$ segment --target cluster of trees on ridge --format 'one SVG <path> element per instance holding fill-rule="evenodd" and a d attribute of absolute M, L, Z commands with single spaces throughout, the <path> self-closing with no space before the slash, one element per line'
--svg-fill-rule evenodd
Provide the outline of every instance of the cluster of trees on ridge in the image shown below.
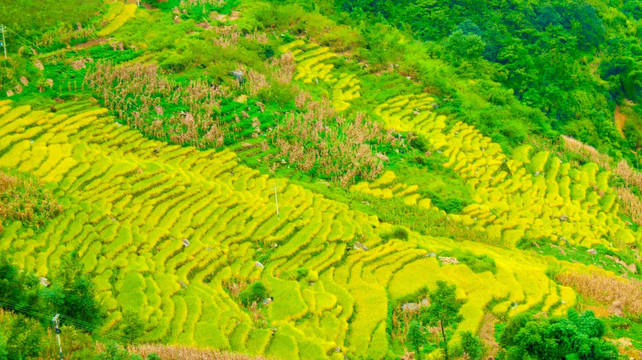
<path fill-rule="evenodd" d="M 376 23 L 394 26 L 422 41 L 424 49 L 416 52 L 428 58 L 438 58 L 452 66 L 446 77 L 470 79 L 475 94 L 499 107 L 476 111 L 472 103 L 480 101 L 464 90 L 451 88 L 439 79 L 427 79 L 449 93 L 459 93 L 448 107 L 463 119 L 473 123 L 499 143 L 522 143 L 532 132 L 551 138 L 562 133 L 571 136 L 617 158 L 624 157 L 638 166 L 634 152 L 642 146 L 642 44 L 642 4 L 634 1 L 539 0 L 535 1 L 511 1 L 407 0 L 397 1 L 373 0 L 335 0 L 335 9 L 316 4 L 327 11 L 349 12 L 355 25 L 366 22 L 362 30 L 373 43 L 385 43 L 385 35 L 366 29 Z M 633 107 L 624 130 L 624 140 L 614 124 L 614 109 L 619 104 Z M 501 118 L 492 112 L 503 106 L 514 107 L 510 118 Z M 513 97 L 520 101 L 521 107 L 510 102 Z"/>

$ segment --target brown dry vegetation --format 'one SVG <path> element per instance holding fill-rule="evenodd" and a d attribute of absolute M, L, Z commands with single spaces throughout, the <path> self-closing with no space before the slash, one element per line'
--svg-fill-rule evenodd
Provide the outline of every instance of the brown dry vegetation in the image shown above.
<path fill-rule="evenodd" d="M 273 59 L 270 65 L 270 67 L 272 70 L 274 78 L 281 84 L 290 84 L 296 71 L 296 64 L 294 61 L 294 56 L 290 53 L 285 53 L 281 57 Z"/>
<path fill-rule="evenodd" d="M 174 346 L 151 344 L 145 344 L 143 345 L 138 345 L 127 348 L 130 352 L 138 354 L 146 358 L 149 354 L 154 353 L 160 356 L 161 359 L 166 360 L 249 360 L 256 359 L 254 360 L 266 359 L 262 357 L 256 357 L 248 355 L 237 354 L 222 352 L 210 349 L 204 349 L 182 346 Z"/>
<path fill-rule="evenodd" d="M 606 169 L 609 169 L 611 164 L 612 160 L 608 155 L 602 154 L 593 147 L 589 145 L 583 143 L 570 137 L 562 135 L 561 137 L 563 141 L 563 147 L 568 151 L 572 152 L 581 156 L 593 162 Z"/>
<path fill-rule="evenodd" d="M 616 187 L 615 190 L 619 197 L 623 206 L 622 205 L 622 210 L 626 215 L 630 216 L 633 221 L 638 224 L 642 224 L 642 201 L 627 187 Z"/>
<path fill-rule="evenodd" d="M 642 281 L 632 279 L 628 279 L 597 273 L 586 274 L 574 272 L 565 272 L 556 276 L 556 280 L 565 285 L 571 287 L 583 296 L 592 300 L 609 305 L 609 312 L 616 314 L 624 312 L 634 315 L 638 315 L 642 314 Z"/>
<path fill-rule="evenodd" d="M 345 187 L 357 179 L 374 180 L 383 170 L 383 162 L 374 152 L 371 145 L 389 144 L 392 148 L 398 149 L 406 146 L 403 139 L 392 130 L 386 130 L 378 123 L 366 120 L 365 115 L 359 114 L 351 121 L 334 114 L 334 110 L 327 99 L 323 98 L 320 102 L 301 100 L 300 105 L 306 109 L 303 113 L 289 113 L 275 131 L 269 134 L 269 139 L 280 151 L 279 157 L 286 159 L 288 163 L 295 164 L 301 171 L 309 171 L 316 168 L 320 175 L 330 178 Z"/>
<path fill-rule="evenodd" d="M 170 80 L 159 74 L 157 65 L 134 64 L 123 66 L 114 66 L 107 64 L 96 64 L 95 69 L 86 74 L 85 83 L 99 95 L 103 104 L 129 125 L 154 138 L 167 140 L 173 143 L 194 146 L 198 148 L 221 147 L 230 136 L 230 127 L 220 121 L 220 104 L 223 99 L 231 97 L 235 91 L 230 88 L 196 80 L 184 85 Z M 367 121 L 362 114 L 348 120 L 335 114 L 330 102 L 326 99 L 311 101 L 310 96 L 302 92 L 295 100 L 298 110 L 277 117 L 278 126 L 261 131 L 261 122 L 256 118 L 250 119 L 254 130 L 252 137 L 266 136 L 263 147 L 273 146 L 279 150 L 279 155 L 265 160 L 272 161 L 272 169 L 288 164 L 315 175 L 330 179 L 345 187 L 358 179 L 373 180 L 383 171 L 382 155 L 377 156 L 374 146 L 400 151 L 407 143 L 398 133 L 385 129 L 376 122 Z M 289 84 L 296 68 L 291 55 L 287 54 L 280 58 L 271 60 L 267 65 L 267 76 L 253 69 L 241 65 L 237 66 L 245 75 L 245 83 L 235 82 L 249 96 L 256 96 L 274 83 Z M 243 111 L 240 115 L 249 120 L 249 115 Z M 257 102 L 263 111 L 264 105 Z M 237 124 L 241 121 L 237 114 Z"/>
<path fill-rule="evenodd" d="M 614 120 L 616 127 L 623 138 L 625 137 L 623 130 L 624 126 L 626 125 L 627 117 L 627 116 L 620 111 L 620 107 L 621 106 L 617 105 L 614 114 Z"/>
<path fill-rule="evenodd" d="M 15 176 L 4 173 L 0 170 L 0 232 L 3 229 L 2 224 L 5 220 L 17 220 L 37 226 L 43 225 L 46 220 L 60 213 L 62 208 L 48 191 L 43 190 L 42 184 L 32 178 L 24 176 Z"/>
<path fill-rule="evenodd" d="M 200 148 L 211 146 L 216 147 L 223 145 L 223 131 L 213 117 L 220 105 L 221 98 L 227 94 L 227 89 L 221 86 L 214 86 L 204 81 L 196 80 L 191 81 L 185 86 L 159 76 L 157 65 L 137 64 L 119 67 L 106 64 L 97 64 L 94 70 L 86 73 L 85 82 L 98 93 L 102 95 L 103 104 L 133 127 L 154 138 L 167 138 L 174 143 L 191 145 Z M 160 99 L 171 105 L 187 107 L 189 110 L 163 117 L 165 111 Z"/>
<path fill-rule="evenodd" d="M 238 43 L 241 33 L 235 25 L 231 25 L 227 26 L 219 26 L 212 29 L 219 35 L 213 39 L 213 43 L 217 46 L 224 48 L 231 47 L 235 47 Z"/>
<path fill-rule="evenodd" d="M 603 168 L 611 171 L 615 174 L 623 178 L 630 185 L 642 189 L 642 174 L 631 168 L 625 160 L 622 160 L 613 167 L 613 161 L 611 157 L 601 153 L 591 146 L 567 136 L 562 136 L 563 145 L 566 150 L 579 155 L 597 164 Z"/>
<path fill-rule="evenodd" d="M 88 27 L 84 28 L 80 23 L 77 23 L 75 28 L 68 24 L 63 25 L 51 31 L 44 34 L 38 39 L 34 40 L 37 46 L 42 47 L 50 46 L 56 43 L 69 44 L 73 40 L 87 38 L 94 34 L 95 30 L 93 27 Z"/>

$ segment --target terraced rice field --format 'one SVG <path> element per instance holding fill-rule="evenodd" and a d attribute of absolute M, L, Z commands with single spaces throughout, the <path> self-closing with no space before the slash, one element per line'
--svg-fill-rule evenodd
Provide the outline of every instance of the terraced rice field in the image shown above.
<path fill-rule="evenodd" d="M 293 80 L 299 80 L 306 84 L 324 82 L 330 84 L 332 88 L 331 93 L 327 95 L 331 100 L 336 111 L 343 111 L 349 108 L 351 101 L 361 96 L 359 92 L 360 88 L 360 82 L 357 75 L 336 71 L 333 64 L 329 63 L 329 60 L 338 57 L 337 53 L 332 52 L 330 48 L 321 46 L 317 44 L 299 39 L 285 45 L 281 46 L 279 50 L 284 53 L 290 52 L 294 57 L 294 59 L 297 64 L 297 70 Z"/>
<path fill-rule="evenodd" d="M 125 4 L 118 1 L 114 1 L 109 4 L 109 9 L 107 13 L 102 19 L 102 23 L 106 26 L 96 34 L 101 37 L 109 35 L 120 28 L 123 25 L 130 19 L 133 17 L 137 9 L 137 4 Z"/>
<path fill-rule="evenodd" d="M 397 181 L 397 177 L 395 173 L 391 171 L 387 171 L 379 178 L 372 182 L 361 182 L 355 185 L 351 186 L 350 190 L 378 197 L 384 199 L 389 199 L 395 197 L 403 198 L 405 204 L 411 206 L 417 205 L 427 209 L 432 207 L 430 198 L 422 197 L 417 191 L 420 187 L 417 185 L 410 185 Z"/>
<path fill-rule="evenodd" d="M 0 167 L 13 167 L 28 171 L 49 184 L 65 211 L 37 233 L 15 221 L 0 236 L 0 250 L 10 252 L 17 265 L 46 277 L 62 255 L 76 249 L 85 268 L 94 277 L 100 299 L 110 313 L 104 332 L 118 324 L 124 310 L 131 309 L 142 315 L 147 332 L 143 340 L 206 346 L 291 359 L 341 359 L 345 356 L 381 358 L 389 350 L 386 329 L 388 303 L 442 279 L 457 284 L 459 298 L 468 300 L 462 309 L 465 320 L 457 330 L 478 331 L 489 303 L 497 304 L 490 310 L 498 316 L 513 315 L 542 304 L 548 312 L 561 313 L 575 304 L 575 292 L 550 282 L 544 271 L 555 259 L 468 242 L 454 244 L 450 239 L 425 237 L 410 231 L 409 240 L 382 240 L 381 235 L 392 231 L 392 226 L 281 179 L 274 179 L 239 164 L 234 151 L 199 151 L 145 139 L 140 133 L 120 125 L 91 103 L 80 102 L 61 105 L 55 114 L 36 110 L 0 101 Z M 273 302 L 266 306 L 265 320 L 257 319 L 226 291 L 226 282 L 262 280 L 270 288 Z M 428 254 L 455 247 L 490 255 L 496 260 L 497 273 L 475 273 L 464 265 L 443 265 Z M 612 210 L 598 200 L 592 207 L 588 195 L 571 203 L 579 213 L 568 213 L 573 222 L 561 230 L 572 231 L 580 222 L 613 221 Z M 460 126 L 433 142 L 461 139 L 439 147 L 445 151 L 463 153 L 479 142 L 486 149 L 495 149 L 472 130 Z M 604 175 L 589 176 L 589 168 L 573 174 L 570 170 L 553 178 L 574 177 L 573 184 L 602 184 Z M 466 167 L 472 160 L 451 154 L 459 161 L 451 165 L 466 175 L 486 166 Z M 289 281 L 286 273 L 300 267 L 309 269 L 307 278 Z M 542 191 L 537 184 L 507 192 L 517 198 L 523 191 Z M 276 217 L 273 185 L 279 190 L 280 218 Z M 541 182 L 538 177 L 522 174 L 519 181 Z M 492 179 L 478 183 L 476 190 L 492 184 Z M 519 222 L 513 229 L 535 231 Z M 493 198 L 480 194 L 481 204 Z M 517 160 L 509 160 L 510 166 L 517 167 Z M 588 219 L 574 219 L 592 213 Z M 466 212 L 480 211 L 481 205 Z"/>
<path fill-rule="evenodd" d="M 375 111 L 389 127 L 401 131 L 411 131 L 425 136 L 430 142 L 434 150 L 449 158 L 444 166 L 457 172 L 464 180 L 474 203 L 465 208 L 460 215 L 449 215 L 478 231 L 486 231 L 492 238 L 501 239 L 506 246 L 513 246 L 522 238 L 532 239 L 545 238 L 590 247 L 597 244 L 603 244 L 611 247 L 634 243 L 641 244 L 642 232 L 631 230 L 618 214 L 619 206 L 616 193 L 609 185 L 610 173 L 602 170 L 594 163 L 585 164 L 580 168 L 576 168 L 545 151 L 536 153 L 528 144 L 516 149 L 512 158 L 505 155 L 497 144 L 473 127 L 460 122 L 447 131 L 444 117 L 431 112 L 433 99 L 426 94 L 410 95 L 397 96 L 376 107 Z M 387 173 L 373 183 L 356 184 L 351 190 L 382 197 L 402 196 L 408 205 L 430 206 L 430 199 L 423 199 L 417 193 L 418 187 L 396 182 L 394 173 Z"/>

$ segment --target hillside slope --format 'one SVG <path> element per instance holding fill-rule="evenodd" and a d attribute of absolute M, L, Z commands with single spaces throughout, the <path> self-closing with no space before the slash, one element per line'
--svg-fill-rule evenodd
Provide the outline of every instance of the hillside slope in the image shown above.
<path fill-rule="evenodd" d="M 417 326 L 423 345 L 412 345 L 411 332 L 440 279 L 454 285 L 463 320 L 448 333 L 453 356 L 465 357 L 461 344 L 480 336 L 490 355 L 498 353 L 504 327 L 524 319 L 566 319 L 568 310 L 593 310 L 608 326 L 600 333 L 633 354 L 641 348 L 639 288 L 642 240 L 642 176 L 620 156 L 611 157 L 571 137 L 537 133 L 519 126 L 546 119 L 494 79 L 460 72 L 468 66 L 487 66 L 481 59 L 454 66 L 435 44 L 413 39 L 414 32 L 402 31 L 358 11 L 340 13 L 341 3 L 260 1 L 181 0 L 132 2 L 96 0 L 96 4 L 54 13 L 62 24 L 37 26 L 22 18 L 9 23 L 10 29 L 25 28 L 30 39 L 11 37 L 10 58 L 1 61 L 0 86 L 9 99 L 0 99 L 0 171 L 31 173 L 63 208 L 34 225 L 11 216 L 0 224 L 0 254 L 22 269 L 46 278 L 57 272 L 61 257 L 76 252 L 84 272 L 89 274 L 106 315 L 94 335 L 120 338 L 133 313 L 145 330 L 130 341 L 210 348 L 283 359 L 372 359 L 408 357 L 439 359 L 440 331 L 424 322 Z M 83 22 L 71 26 L 69 16 Z"/>
<path fill-rule="evenodd" d="M 2 234 L 1 249 L 10 250 L 18 264 L 45 277 L 61 254 L 77 248 L 86 271 L 93 273 L 102 300 L 111 313 L 105 331 L 116 324 L 125 308 L 141 312 L 146 324 L 145 340 L 208 346 L 287 358 L 322 358 L 333 355 L 336 348 L 348 354 L 381 357 L 387 353 L 386 319 L 389 299 L 401 298 L 443 278 L 458 284 L 460 297 L 469 299 L 463 310 L 466 320 L 459 329 L 477 331 L 487 306 L 493 299 L 502 300 L 490 310 L 498 315 L 521 313 L 544 302 L 546 311 L 562 313 L 576 302 L 574 292 L 555 284 L 543 274 L 553 260 L 473 243 L 459 243 L 410 233 L 408 241 L 398 239 L 382 240 L 380 235 L 391 230 L 390 226 L 281 179 L 272 179 L 237 163 L 233 152 L 201 152 L 148 140 L 105 116 L 105 110 L 94 109 L 88 104 L 73 104 L 53 114 L 4 104 L 2 108 L 3 145 L 0 151 L 0 165 L 28 171 L 51 183 L 66 213 L 52 222 L 38 235 L 14 222 Z M 272 289 L 273 302 L 268 305 L 264 319 L 253 319 L 227 291 L 231 284 L 260 280 Z M 497 263 L 497 273 L 473 273 L 466 265 L 443 265 L 429 254 L 455 247 L 491 255 Z M 303 266 L 310 272 L 304 279 L 288 280 L 285 274 Z M 280 219 L 276 219 L 273 185 L 279 193 Z"/>

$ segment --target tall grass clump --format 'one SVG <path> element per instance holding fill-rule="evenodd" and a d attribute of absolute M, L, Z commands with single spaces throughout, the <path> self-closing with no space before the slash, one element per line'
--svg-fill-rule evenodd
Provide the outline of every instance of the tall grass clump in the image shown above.
<path fill-rule="evenodd" d="M 556 276 L 556 280 L 565 285 L 573 288 L 583 296 L 598 302 L 609 304 L 614 311 L 623 310 L 632 315 L 638 316 L 642 314 L 642 282 L 634 279 L 625 279 L 618 277 L 595 273 L 589 274 L 585 274 L 573 272 L 562 272 Z"/>
<path fill-rule="evenodd" d="M 328 178 L 344 186 L 354 183 L 358 179 L 373 180 L 382 173 L 384 166 L 383 160 L 377 155 L 376 148 L 399 150 L 406 147 L 405 139 L 393 130 L 386 130 L 379 123 L 367 120 L 363 114 L 358 114 L 351 120 L 335 115 L 334 110 L 328 100 L 324 98 L 320 101 L 307 101 L 299 104 L 305 111 L 298 113 L 292 112 L 287 114 L 276 130 L 269 135 L 270 140 L 280 152 L 279 156 L 302 171 L 309 172 L 321 177 Z"/>
<path fill-rule="evenodd" d="M 212 116 L 220 109 L 220 101 L 228 91 L 223 87 L 210 84 L 202 80 L 193 80 L 184 85 L 159 75 L 157 65 L 138 64 L 126 66 L 115 66 L 108 64 L 97 64 L 93 71 L 87 71 L 85 81 L 100 97 L 101 102 L 127 124 L 154 138 L 168 140 L 174 143 L 190 145 L 201 148 L 222 146 L 224 139 L 224 131 Z"/>
<path fill-rule="evenodd" d="M 167 360 L 221 360 L 260 360 L 265 358 L 261 357 L 223 352 L 211 349 L 203 349 L 192 347 L 171 345 L 149 344 L 143 344 L 129 347 L 128 350 L 133 353 L 146 357 L 151 354 L 157 354 L 160 359 Z"/>
<path fill-rule="evenodd" d="M 50 192 L 44 189 L 43 185 L 33 178 L 29 176 L 20 174 L 16 175 L 9 174 L 0 170 L 0 231 L 3 231 L 3 222 L 11 220 L 18 220 L 38 227 L 44 225 L 46 220 L 53 217 L 62 211 L 61 205 L 55 200 Z"/>

